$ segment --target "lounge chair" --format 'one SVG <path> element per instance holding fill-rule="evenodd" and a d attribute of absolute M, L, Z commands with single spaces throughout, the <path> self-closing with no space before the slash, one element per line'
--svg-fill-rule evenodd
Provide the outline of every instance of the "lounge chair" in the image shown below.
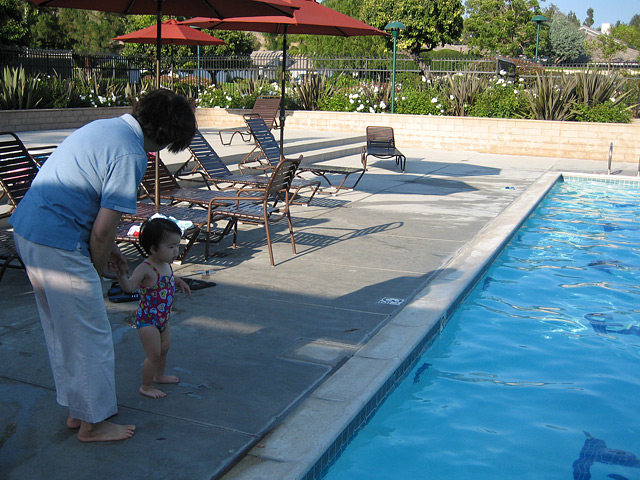
<path fill-rule="evenodd" d="M 382 159 L 395 158 L 396 164 L 400 166 L 403 173 L 405 171 L 406 161 L 406 157 L 396 148 L 393 129 L 392 127 L 378 126 L 367 126 L 366 131 L 367 144 L 361 148 L 361 154 L 364 163 L 369 155 Z"/>
<path fill-rule="evenodd" d="M 228 223 L 224 230 L 213 231 L 206 227 L 208 222 L 208 212 L 203 209 L 194 209 L 171 205 L 160 204 L 159 207 L 152 203 L 145 203 L 139 202 L 137 205 L 137 214 L 124 214 L 117 230 L 116 242 L 123 242 L 132 243 L 137 249 L 142 256 L 147 256 L 141 247 L 137 236 L 127 234 L 132 226 L 139 225 L 155 214 L 163 215 L 167 217 L 171 217 L 179 221 L 189 221 L 194 225 L 183 232 L 183 237 L 187 242 L 176 259 L 176 263 L 181 263 L 186 257 L 201 233 L 205 231 L 210 238 L 207 240 L 211 243 L 218 243 L 231 229 L 232 225 Z"/>
<path fill-rule="evenodd" d="M 175 172 L 174 177 L 181 179 L 189 180 L 195 175 L 199 175 L 205 182 L 210 189 L 210 184 L 220 190 L 225 190 L 242 188 L 248 186 L 265 186 L 269 181 L 269 175 L 232 174 L 224 163 L 198 129 L 188 148 L 192 156 Z M 303 202 L 293 202 L 308 205 L 316 194 L 321 185 L 320 180 L 293 179 L 292 187 L 294 196 L 298 196 L 301 189 L 310 188 L 310 196 Z"/>
<path fill-rule="evenodd" d="M 216 220 L 228 218 L 233 225 L 234 236 L 232 245 L 236 248 L 237 238 L 237 227 L 238 221 L 264 225 L 268 246 L 271 266 L 274 266 L 274 261 L 269 224 L 286 218 L 288 224 L 293 253 L 296 253 L 295 243 L 290 212 L 290 207 L 294 196 L 290 191 L 291 183 L 295 176 L 296 170 L 302 159 L 302 155 L 297 159 L 283 159 L 275 168 L 268 184 L 263 187 L 249 187 L 245 190 L 240 190 L 234 204 L 213 209 L 210 204 L 209 213 L 210 218 L 209 227 Z M 247 195 L 261 193 L 261 199 L 259 203 L 255 203 L 255 197 Z M 204 258 L 208 258 L 209 249 L 207 244 Z"/>
<path fill-rule="evenodd" d="M 234 199 L 236 195 L 236 191 L 214 191 L 196 188 L 182 188 L 161 159 L 157 159 L 154 153 L 148 153 L 148 162 L 146 171 L 141 184 L 141 189 L 145 192 L 143 196 L 147 196 L 151 198 L 155 198 L 155 165 L 157 160 L 159 175 L 159 194 L 160 200 L 168 200 L 173 204 L 185 202 L 191 206 L 197 205 L 204 208 L 208 207 L 211 202 L 214 205 L 225 205 L 229 203 L 228 198 Z"/>
<path fill-rule="evenodd" d="M 41 167 L 57 147 L 56 145 L 48 145 L 46 146 L 31 147 L 27 149 L 36 163 Z"/>
<path fill-rule="evenodd" d="M 265 122 L 270 129 L 274 128 L 280 102 L 280 97 L 272 96 L 259 96 L 256 100 L 252 109 L 251 114 L 259 115 Z M 239 127 L 232 127 L 219 130 L 219 134 L 222 145 L 230 145 L 235 135 L 238 133 L 244 142 L 250 142 L 252 134 L 246 126 L 241 126 Z M 231 132 L 231 136 L 226 144 L 223 138 L 223 133 L 227 134 Z"/>
<path fill-rule="evenodd" d="M 24 265 L 19 257 L 14 243 L 12 231 L 6 230 L 0 230 L 0 260 L 2 260 L 2 265 L 0 268 L 0 282 L 7 268 L 18 268 L 25 269 Z M 14 261 L 18 263 L 17 265 L 12 264 Z"/>
<path fill-rule="evenodd" d="M 240 170 L 251 168 L 266 171 L 274 168 L 280 159 L 280 147 L 270 130 L 261 118 L 249 114 L 244 116 L 247 126 L 256 140 L 256 147 L 242 160 L 238 166 Z M 328 183 L 332 193 L 337 193 L 343 189 L 354 189 L 366 171 L 366 157 L 361 156 L 362 167 L 354 167 L 323 165 L 302 166 L 298 168 L 298 172 L 309 172 L 315 175 L 324 178 Z M 326 176 L 330 174 L 339 175 L 342 180 L 338 185 L 334 185 L 329 177 Z M 353 174 L 359 174 L 355 182 L 350 186 L 345 185 L 348 177 Z"/>
<path fill-rule="evenodd" d="M 0 215 L 0 218 L 6 217 L 10 215 L 24 196 L 30 187 L 32 182 L 39 170 L 38 164 L 34 160 L 22 142 L 15 133 L 9 132 L 0 132 L 0 186 L 4 189 L 0 198 L 7 196 L 7 202 L 10 207 L 9 210 Z"/>

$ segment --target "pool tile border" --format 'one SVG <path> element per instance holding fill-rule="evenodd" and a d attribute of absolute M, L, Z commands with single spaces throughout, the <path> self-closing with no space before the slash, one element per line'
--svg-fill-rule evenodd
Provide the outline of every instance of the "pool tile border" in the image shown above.
<path fill-rule="evenodd" d="M 453 311 L 475 284 L 485 270 L 552 187 L 559 181 L 576 182 L 591 182 L 595 181 L 640 187 L 640 179 L 633 177 L 547 172 L 482 230 L 449 261 L 440 270 L 423 290 L 350 359 L 314 391 L 284 422 L 271 432 L 234 467 L 225 475 L 224 480 L 248 480 L 269 478 L 315 480 L 331 465 L 355 435 L 377 410 L 388 394 L 408 373 L 421 353 L 444 327 Z"/>

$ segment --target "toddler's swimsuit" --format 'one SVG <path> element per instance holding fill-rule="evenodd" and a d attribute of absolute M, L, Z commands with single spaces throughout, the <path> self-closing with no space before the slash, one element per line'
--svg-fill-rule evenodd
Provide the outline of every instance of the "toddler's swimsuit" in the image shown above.
<path fill-rule="evenodd" d="M 170 276 L 161 276 L 157 269 L 149 262 L 145 261 L 158 275 L 158 281 L 155 286 L 147 288 L 140 286 L 140 302 L 136 316 L 136 327 L 139 328 L 146 326 L 154 326 L 162 332 L 166 328 L 174 298 L 175 288 L 175 282 L 172 268 Z"/>

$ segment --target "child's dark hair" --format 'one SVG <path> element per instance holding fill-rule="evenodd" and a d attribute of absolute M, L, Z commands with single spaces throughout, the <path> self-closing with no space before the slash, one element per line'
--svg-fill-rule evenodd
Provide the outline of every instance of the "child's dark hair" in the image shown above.
<path fill-rule="evenodd" d="M 158 89 L 145 94 L 136 104 L 132 113 L 140 125 L 145 135 L 160 145 L 167 145 L 168 150 L 173 153 L 177 153 L 188 147 L 197 129 L 194 111 L 185 98 L 169 90 L 163 89 Z"/>
<path fill-rule="evenodd" d="M 163 218 L 154 218 L 143 223 L 140 232 L 139 241 L 142 247 L 147 254 L 151 254 L 151 248 L 153 247 L 157 248 L 162 241 L 166 238 L 169 233 L 176 233 L 181 236 L 182 234 L 181 230 L 175 222 L 171 220 Z"/>

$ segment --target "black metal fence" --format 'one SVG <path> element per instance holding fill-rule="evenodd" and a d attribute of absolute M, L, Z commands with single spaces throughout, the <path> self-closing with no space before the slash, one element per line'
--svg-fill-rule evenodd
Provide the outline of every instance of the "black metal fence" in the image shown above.
<path fill-rule="evenodd" d="M 155 76 L 155 59 L 151 57 L 90 54 L 80 54 L 69 51 L 0 48 L 0 66 L 24 66 L 27 75 L 55 75 L 61 78 L 97 77 L 120 82 L 137 83 L 146 78 L 150 80 Z M 178 82 L 197 85 L 199 80 L 202 86 L 232 81 L 239 78 L 280 81 L 282 66 L 282 53 L 260 51 L 244 57 L 194 57 L 164 58 L 161 69 L 165 81 Z M 466 57 L 451 59 L 433 59 L 423 61 L 428 67 L 428 74 L 433 76 L 457 73 L 474 73 L 492 75 L 506 71 L 512 75 L 529 76 L 543 70 L 550 72 L 569 72 L 587 68 L 614 69 L 640 81 L 640 62 L 632 62 L 550 65 L 540 65 L 530 61 L 498 57 L 488 58 L 473 58 Z M 391 74 L 391 56 L 379 58 L 345 57 L 314 57 L 294 55 L 287 57 L 287 73 L 294 80 L 317 74 L 329 76 L 341 74 L 379 81 L 389 81 Z M 423 75 L 421 67 L 408 57 L 398 54 L 396 69 L 398 74 Z"/>

